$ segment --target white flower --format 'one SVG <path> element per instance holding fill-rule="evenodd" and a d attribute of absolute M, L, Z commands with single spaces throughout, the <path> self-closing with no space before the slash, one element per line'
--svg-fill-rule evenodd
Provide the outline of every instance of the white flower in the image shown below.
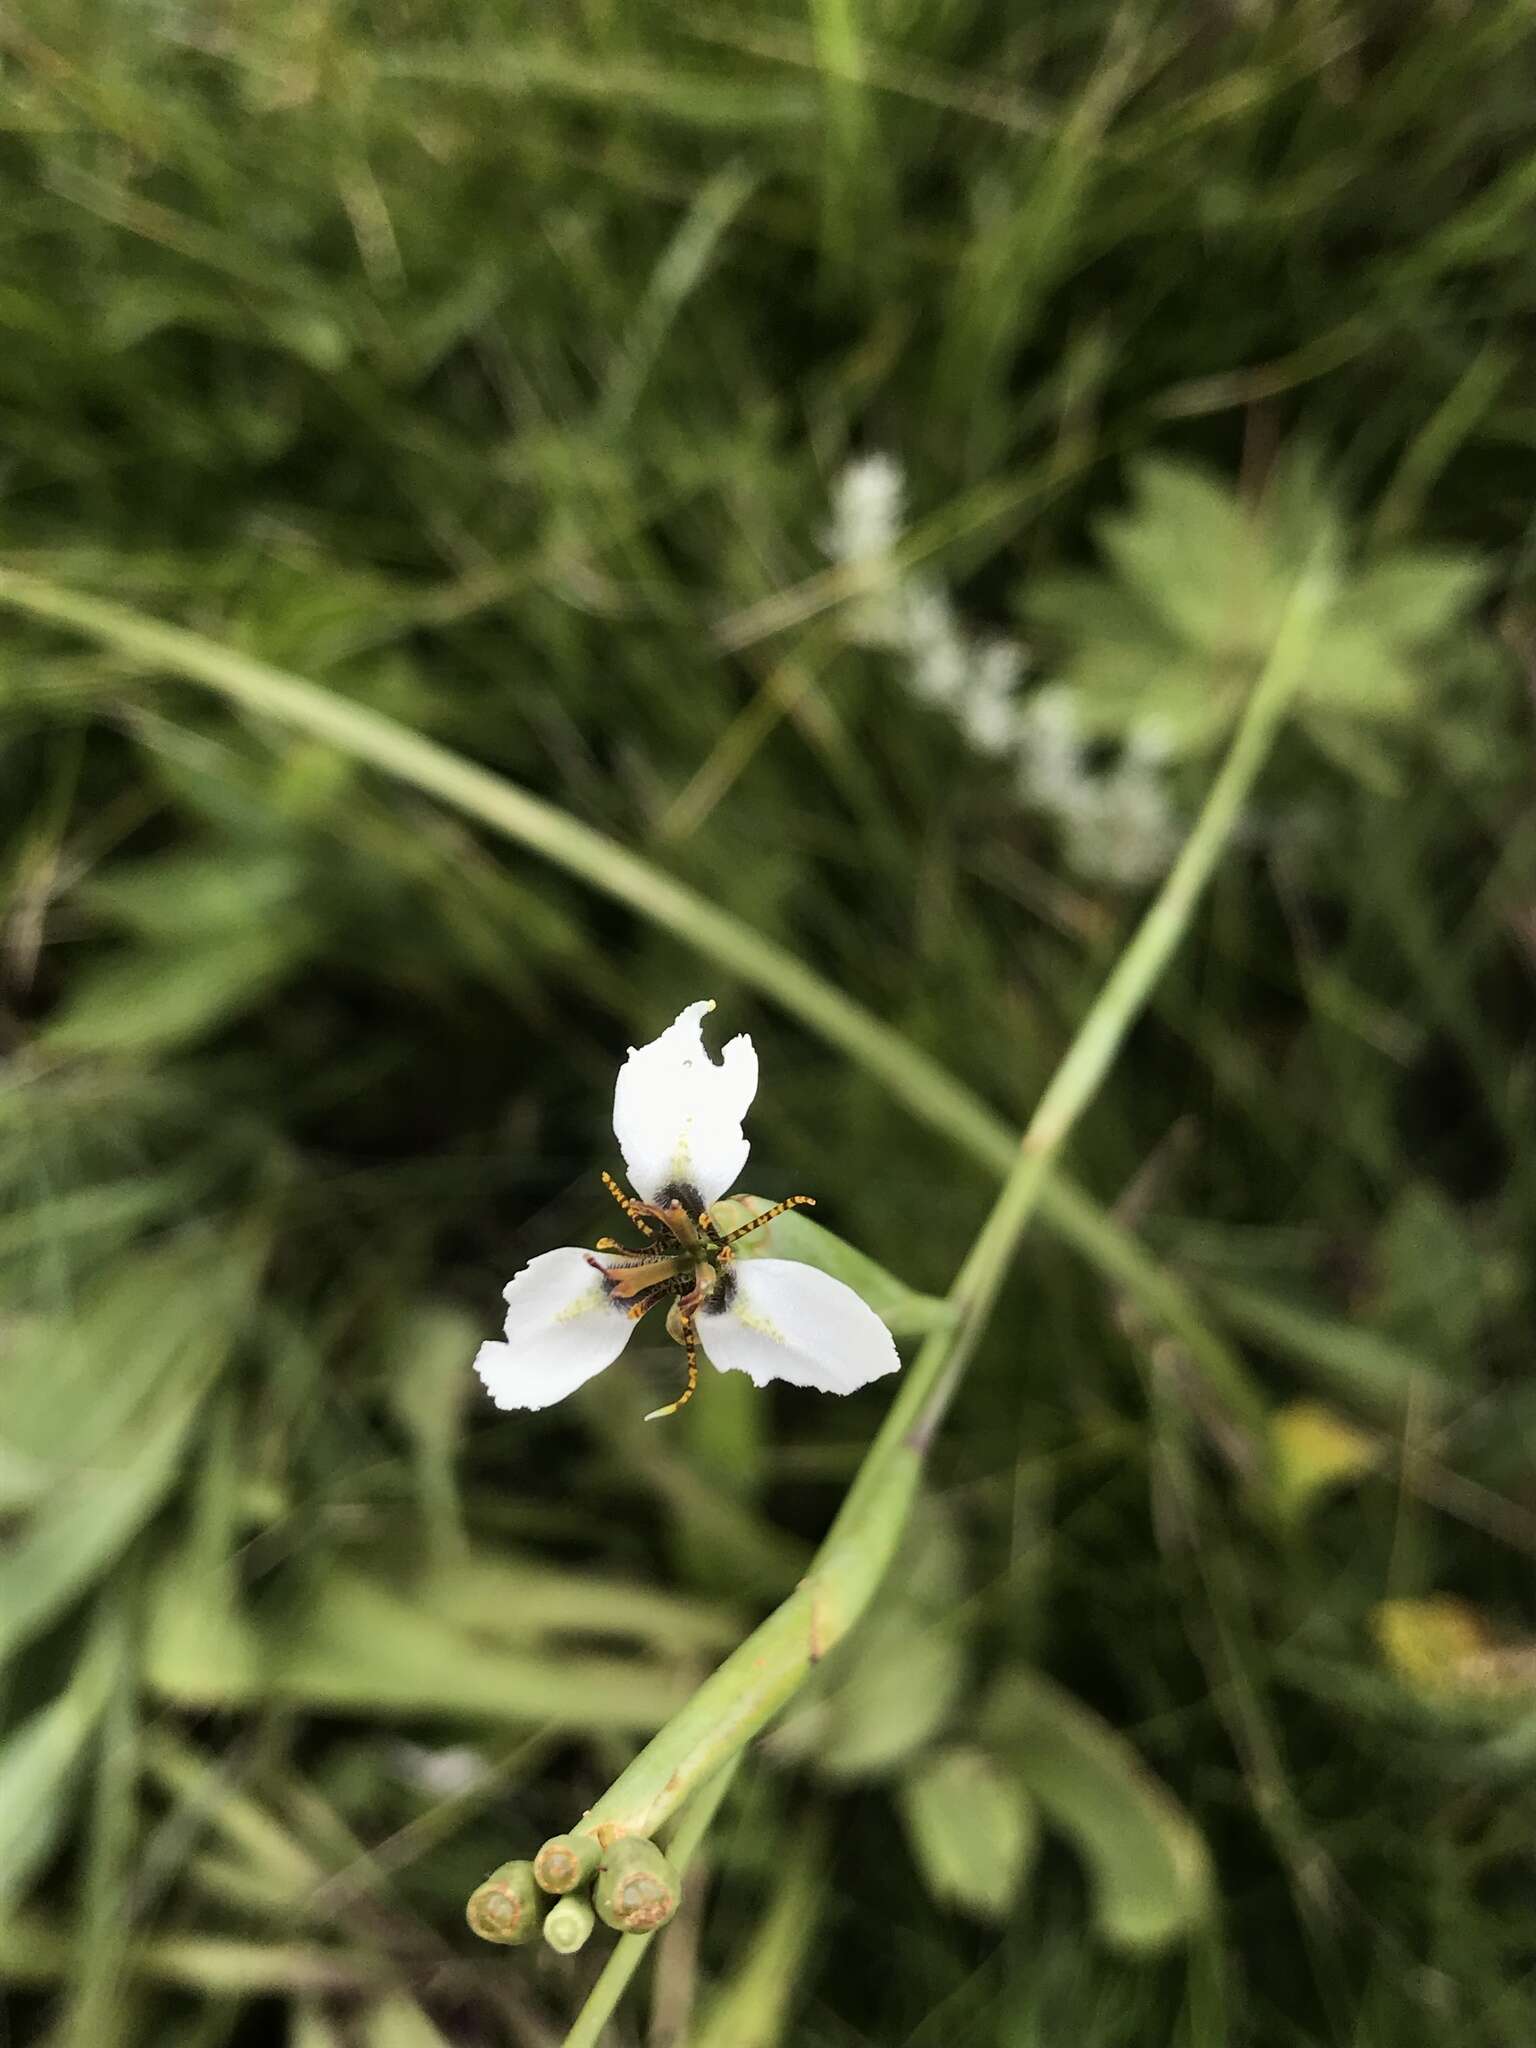
<path fill-rule="evenodd" d="M 1028 803 L 1045 808 L 1064 808 L 1086 779 L 1085 744 L 1071 689 L 1061 682 L 1035 689 L 1020 712 L 1017 729 L 1020 796 Z"/>
<path fill-rule="evenodd" d="M 965 687 L 971 657 L 946 593 L 928 584 L 915 581 L 906 588 L 902 616 L 905 650 L 912 662 L 907 681 L 914 696 L 934 706 L 950 707 L 958 700 Z"/>
<path fill-rule="evenodd" d="M 863 591 L 846 609 L 843 626 L 856 645 L 892 650 L 904 646 L 904 585 L 898 580 L 893 555 L 903 524 L 904 479 L 901 468 L 892 458 L 877 453 L 847 463 L 833 487 L 833 519 L 822 544 L 832 560 L 858 572 Z"/>
<path fill-rule="evenodd" d="M 1181 836 L 1161 779 L 1130 757 L 1123 757 L 1112 771 L 1084 782 L 1072 803 L 1059 810 L 1068 861 L 1083 877 L 1131 888 L 1146 887 L 1167 872 L 1177 854 Z"/>
<path fill-rule="evenodd" d="M 900 464 L 887 454 L 877 452 L 850 460 L 841 471 L 832 490 L 832 522 L 825 541 L 826 551 L 833 560 L 847 563 L 879 558 L 891 552 L 900 536 L 904 514 L 905 478 Z"/>
<path fill-rule="evenodd" d="M 491 1768 L 487 1758 L 468 1744 L 435 1749 L 402 1739 L 392 1746 L 391 1758 L 399 1778 L 414 1789 L 435 1798 L 448 1799 L 463 1793 L 486 1776 Z"/>
<path fill-rule="evenodd" d="M 758 1386 L 773 1380 L 847 1394 L 901 1364 L 886 1325 L 850 1288 L 815 1267 L 768 1257 L 737 1260 L 735 1242 L 810 1197 L 791 1197 L 723 1236 L 715 1228 L 708 1209 L 730 1191 L 749 1156 L 741 1122 L 757 1090 L 757 1058 L 750 1038 L 738 1035 L 715 1063 L 702 1045 L 701 1019 L 715 1004 L 704 1000 L 687 1007 L 655 1042 L 631 1052 L 617 1076 L 613 1126 L 637 1200 L 627 1198 L 605 1173 L 604 1181 L 645 1241 L 628 1250 L 604 1238 L 594 1252 L 568 1246 L 536 1256 L 506 1287 L 505 1341 L 482 1344 L 474 1368 L 501 1409 L 541 1409 L 563 1399 L 614 1361 L 649 1308 L 668 1303 L 667 1328 L 687 1353 L 688 1382 L 683 1395 L 655 1415 L 673 1413 L 695 1390 L 699 1345 L 717 1369 L 744 1371 Z"/>
<path fill-rule="evenodd" d="M 974 751 L 1000 759 L 1011 757 L 1019 801 L 1051 818 L 1060 833 L 1068 864 L 1087 878 L 1126 887 L 1142 887 L 1168 871 L 1183 837 L 1164 775 L 1173 751 L 1168 733 L 1157 719 L 1141 720 L 1122 736 L 1120 756 L 1111 769 L 1096 765 L 1073 688 L 1062 681 L 1020 695 L 1028 654 L 1015 639 L 979 639 L 968 631 L 945 588 L 932 577 L 897 567 L 895 552 L 905 520 L 905 472 L 891 456 L 876 453 L 850 460 L 833 485 L 831 522 L 824 544 L 831 559 L 861 572 L 861 590 L 843 611 L 843 631 L 853 644 L 902 656 L 906 685 L 913 698 L 948 715 Z"/>
<path fill-rule="evenodd" d="M 959 707 L 959 721 L 963 732 L 977 750 L 995 755 L 1005 755 L 1018 742 L 1019 714 L 1016 692 L 1024 667 L 1023 650 L 1012 640 L 995 639 L 976 645 L 973 671 Z"/>

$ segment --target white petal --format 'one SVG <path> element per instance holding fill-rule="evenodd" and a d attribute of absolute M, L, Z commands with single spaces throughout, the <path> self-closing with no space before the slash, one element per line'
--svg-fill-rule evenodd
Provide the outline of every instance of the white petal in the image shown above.
<path fill-rule="evenodd" d="M 475 1369 L 498 1409 L 541 1409 L 562 1400 L 612 1362 L 623 1349 L 634 1327 L 624 1310 L 611 1304 L 585 1250 L 567 1247 L 551 1251 L 532 1260 L 506 1287 L 506 1342 L 483 1343 L 475 1359 Z"/>
<path fill-rule="evenodd" d="M 707 999 L 687 1007 L 659 1038 L 643 1048 L 632 1049 L 617 1078 L 614 1107 L 614 1127 L 632 1186 L 651 1202 L 675 1182 L 695 1189 L 706 1207 L 734 1187 L 750 1151 L 740 1124 L 757 1091 L 757 1056 L 750 1037 L 740 1035 L 726 1044 L 719 1064 L 711 1060 L 703 1045 L 700 1019 L 716 1005 Z"/>
<path fill-rule="evenodd" d="M 900 1360 L 887 1327 L 852 1289 L 818 1269 L 789 1260 L 758 1257 L 737 1259 L 730 1268 L 735 1288 L 728 1309 L 700 1315 L 697 1326 L 705 1353 L 719 1370 L 743 1370 L 760 1386 L 774 1379 L 844 1395 L 900 1367 Z"/>

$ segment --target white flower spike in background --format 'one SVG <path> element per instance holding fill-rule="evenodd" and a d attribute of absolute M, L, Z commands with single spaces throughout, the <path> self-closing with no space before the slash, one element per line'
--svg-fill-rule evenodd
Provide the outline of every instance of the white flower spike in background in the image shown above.
<path fill-rule="evenodd" d="M 646 1420 L 675 1412 L 695 1391 L 699 1345 L 717 1369 L 744 1371 L 760 1387 L 773 1379 L 844 1395 L 899 1367 L 900 1360 L 885 1324 L 851 1288 L 815 1267 L 765 1256 L 738 1263 L 734 1242 L 811 1197 L 793 1196 L 721 1236 L 708 1211 L 730 1192 L 750 1152 L 741 1125 L 757 1089 L 757 1058 L 750 1037 L 736 1036 L 715 1063 L 704 1048 L 700 1022 L 714 1002 L 694 1002 L 652 1044 L 629 1051 L 615 1090 L 614 1129 L 637 1200 L 627 1197 L 606 1172 L 602 1179 L 645 1241 L 631 1250 L 603 1238 L 594 1251 L 565 1247 L 535 1257 L 506 1287 L 505 1341 L 482 1344 L 474 1368 L 499 1409 L 541 1409 L 563 1399 L 614 1361 L 647 1310 L 667 1302 L 667 1330 L 685 1350 L 688 1376 L 684 1393 Z"/>
<path fill-rule="evenodd" d="M 969 744 L 979 753 L 1016 763 L 1016 792 L 1024 803 L 1055 821 L 1069 866 L 1088 878 L 1137 889 L 1149 885 L 1169 869 L 1184 838 L 1165 772 L 1166 747 L 1155 717 L 1131 725 L 1113 768 L 1095 767 L 1076 689 L 1060 680 L 1024 690 L 1029 655 L 1016 639 L 976 637 L 963 623 L 947 591 L 929 574 L 901 569 L 895 556 L 906 524 L 906 482 L 901 464 L 882 452 L 851 459 L 833 485 L 833 515 L 823 546 L 832 560 L 858 569 L 865 592 L 845 612 L 844 626 L 852 643 L 904 657 L 905 683 L 915 698 L 952 718 Z"/>

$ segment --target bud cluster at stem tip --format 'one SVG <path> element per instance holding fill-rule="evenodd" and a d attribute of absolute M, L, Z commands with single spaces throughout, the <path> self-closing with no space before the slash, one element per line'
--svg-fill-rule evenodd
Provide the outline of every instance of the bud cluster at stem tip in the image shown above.
<path fill-rule="evenodd" d="M 482 1938 L 503 1945 L 521 1945 L 541 1930 L 547 1944 L 561 1954 L 576 1953 L 591 1936 L 595 1916 L 621 1933 L 650 1934 L 669 1923 L 682 1902 L 680 1873 L 656 1843 L 639 1836 L 622 1836 L 605 1847 L 593 1836 L 577 1832 L 553 1837 L 542 1846 L 534 1860 L 503 1864 L 475 1890 L 465 1910 L 470 1928 Z M 556 1894 L 556 1902 L 544 1913 L 545 1894 Z M 591 1886 L 591 1901 L 582 1895 Z"/>

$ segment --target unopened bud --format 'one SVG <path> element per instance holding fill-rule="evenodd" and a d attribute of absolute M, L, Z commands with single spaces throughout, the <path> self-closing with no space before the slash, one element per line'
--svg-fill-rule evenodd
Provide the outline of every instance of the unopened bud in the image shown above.
<path fill-rule="evenodd" d="M 532 1869 L 537 1882 L 545 1891 L 564 1896 L 579 1889 L 591 1878 L 597 1867 L 601 1854 L 600 1844 L 591 1836 L 573 1833 L 556 1836 L 546 1841 L 535 1857 Z"/>
<path fill-rule="evenodd" d="M 597 1912 L 607 1926 L 626 1933 L 649 1933 L 667 1924 L 677 1912 L 682 1896 L 681 1880 L 673 1865 L 655 1843 L 643 1837 L 625 1836 L 610 1845 L 600 1866 L 593 1896 Z"/>
<path fill-rule="evenodd" d="M 469 1926 L 481 1939 L 503 1945 L 522 1945 L 537 1934 L 544 1902 L 534 1879 L 533 1865 L 525 1860 L 504 1863 L 476 1889 L 467 1903 L 466 1916 Z"/>
<path fill-rule="evenodd" d="M 592 1907 L 583 1899 L 571 1895 L 558 1900 L 545 1917 L 543 1928 L 544 1940 L 559 1954 L 572 1954 L 583 1947 L 591 1934 L 595 1923 Z"/>

